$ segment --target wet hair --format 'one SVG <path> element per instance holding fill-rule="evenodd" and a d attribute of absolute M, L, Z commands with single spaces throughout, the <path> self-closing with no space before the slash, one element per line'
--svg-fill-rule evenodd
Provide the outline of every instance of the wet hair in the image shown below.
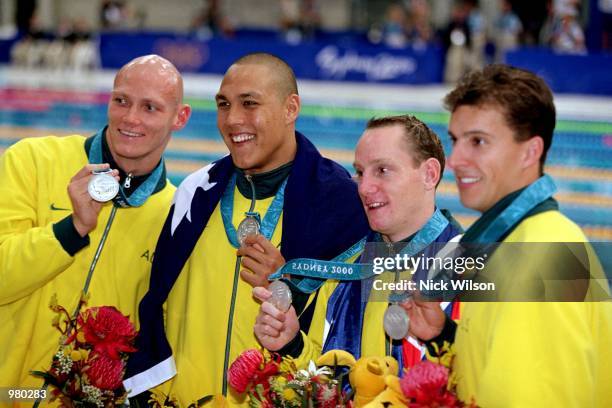
<path fill-rule="evenodd" d="M 434 131 L 429 128 L 426 124 L 414 116 L 406 114 L 407 115 L 390 116 L 370 119 L 366 125 L 366 129 L 371 129 L 399 125 L 404 129 L 404 140 L 406 141 L 407 149 L 410 153 L 413 159 L 415 166 L 419 166 L 424 161 L 430 158 L 436 159 L 440 164 L 440 177 L 436 185 L 437 186 L 441 181 L 445 165 L 445 156 L 442 144 L 440 139 Z"/>
<path fill-rule="evenodd" d="M 455 88 L 444 99 L 445 108 L 452 113 L 459 107 L 464 105 L 480 107 L 499 107 L 508 125 L 514 132 L 515 141 L 522 142 L 539 135 L 543 140 L 544 147 L 540 162 L 540 173 L 546 160 L 547 152 L 551 146 L 556 119 L 556 113 L 551 90 L 542 78 L 529 71 L 501 64 L 494 64 L 477 71 L 472 72 L 463 77 Z"/>
<path fill-rule="evenodd" d="M 264 65 L 270 68 L 274 73 L 282 97 L 286 97 L 292 94 L 298 94 L 298 89 L 295 75 L 291 67 L 282 59 L 274 55 L 267 53 L 259 52 L 245 55 L 235 61 L 232 65 L 253 64 L 260 65 Z"/>

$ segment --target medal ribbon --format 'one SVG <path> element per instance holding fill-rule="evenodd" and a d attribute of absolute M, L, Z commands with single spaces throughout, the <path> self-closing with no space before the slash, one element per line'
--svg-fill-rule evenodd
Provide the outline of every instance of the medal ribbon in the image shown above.
<path fill-rule="evenodd" d="M 236 229 L 233 225 L 232 221 L 234 197 L 234 193 L 237 176 L 235 172 L 231 177 L 225 190 L 221 198 L 220 204 L 221 214 L 227 237 L 232 246 L 236 248 L 240 247 L 237 237 Z M 260 232 L 267 240 L 271 240 L 272 236 L 280 218 L 283 208 L 285 187 L 287 183 L 288 178 L 286 178 L 279 188 L 261 223 Z M 245 216 L 259 218 L 259 214 L 254 212 L 247 212 Z"/>
<path fill-rule="evenodd" d="M 305 293 L 311 293 L 317 289 L 328 279 L 333 279 L 343 281 L 351 281 L 367 279 L 375 275 L 373 271 L 373 263 L 348 263 L 344 262 L 359 252 L 363 252 L 367 240 L 364 238 L 346 251 L 330 261 L 324 261 L 307 258 L 298 258 L 288 262 L 268 278 L 271 280 L 277 279 L 286 274 L 307 278 L 295 283 L 290 281 L 293 286 Z M 420 252 L 436 240 L 436 239 L 448 225 L 450 221 L 437 208 L 433 215 L 414 237 L 398 254 L 411 257 Z"/>
<path fill-rule="evenodd" d="M 119 193 L 113 200 L 115 204 L 121 207 L 138 207 L 142 206 L 155 190 L 155 188 L 158 184 L 163 173 L 164 165 L 163 156 L 160 162 L 143 183 L 128 197 L 125 193 L 122 185 L 119 186 Z M 103 164 L 102 143 L 102 139 L 104 136 L 104 129 L 101 129 L 94 137 L 88 156 L 88 160 L 90 164 Z"/>
<path fill-rule="evenodd" d="M 475 257 L 485 254 L 491 256 L 497 246 L 497 241 L 502 237 L 532 210 L 541 203 L 552 197 L 556 189 L 554 182 L 550 176 L 544 175 L 533 183 L 525 188 L 515 199 L 480 232 L 475 228 L 483 228 L 478 225 L 482 218 L 474 223 L 463 236 L 459 243 L 468 244 L 478 244 L 480 245 L 458 246 L 459 251 L 455 253 L 455 257 Z M 435 272 L 429 271 L 428 279 L 449 282 L 456 278 L 455 272 L 450 269 L 443 269 Z M 434 297 L 442 295 L 446 299 L 455 299 L 460 290 L 445 290 L 441 292 L 439 291 L 422 292 L 426 295 Z"/>
<path fill-rule="evenodd" d="M 237 177 L 236 172 L 234 172 L 230 179 L 226 188 L 221 197 L 220 206 L 222 219 L 227 237 L 232 246 L 236 248 L 241 247 L 238 241 L 237 232 L 233 225 L 232 218 L 233 213 L 234 195 Z M 284 193 L 288 178 L 285 178 L 278 190 L 264 217 L 260 227 L 260 232 L 267 240 L 271 240 L 272 236 L 280 218 L 283 209 L 284 197 Z M 222 379 L 222 395 L 227 396 L 227 371 L 229 363 L 230 348 L 232 336 L 233 320 L 241 258 L 239 255 L 236 259 L 229 315 L 229 320 L 227 328 L 223 374 Z M 251 205 L 248 211 L 245 213 L 246 217 L 251 217 L 255 218 L 259 221 L 260 218 L 259 213 L 253 211 L 256 198 L 253 181 L 250 181 L 252 192 Z"/>
<path fill-rule="evenodd" d="M 525 216 L 528 213 L 539 204 L 551 197 L 556 191 L 556 185 L 549 175 L 544 175 L 533 183 L 525 188 L 513 202 L 504 210 L 495 219 L 485 230 L 472 240 L 467 239 L 471 243 L 494 243 Z M 464 238 L 469 237 L 469 229 L 464 236 Z"/>

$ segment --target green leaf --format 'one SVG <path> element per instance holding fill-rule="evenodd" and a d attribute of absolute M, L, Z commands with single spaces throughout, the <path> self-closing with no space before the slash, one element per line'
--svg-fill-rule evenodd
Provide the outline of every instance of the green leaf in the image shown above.
<path fill-rule="evenodd" d="M 55 376 L 54 376 L 48 372 L 38 371 L 30 371 L 30 373 L 34 376 L 43 378 L 48 385 L 51 385 L 57 388 L 60 388 L 60 384 Z"/>
<path fill-rule="evenodd" d="M 40 371 L 30 371 L 30 374 L 34 376 L 39 377 L 46 378 L 46 376 L 51 375 L 46 372 Z"/>
<path fill-rule="evenodd" d="M 202 398 L 197 401 L 197 406 L 200 407 L 209 402 L 213 399 L 214 396 L 212 395 L 208 395 Z"/>

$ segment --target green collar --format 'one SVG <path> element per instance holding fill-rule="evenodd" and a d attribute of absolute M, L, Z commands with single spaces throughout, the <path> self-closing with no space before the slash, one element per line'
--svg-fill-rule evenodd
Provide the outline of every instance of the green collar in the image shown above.
<path fill-rule="evenodd" d="M 252 180 L 255 186 L 255 191 L 256 199 L 259 200 L 275 196 L 280 186 L 290 173 L 292 168 L 293 162 L 289 162 L 273 170 L 267 172 L 255 174 L 252 175 Z M 236 183 L 239 191 L 245 198 L 251 199 L 252 197 L 251 187 L 242 169 L 236 168 L 237 175 L 237 179 Z"/>
<path fill-rule="evenodd" d="M 527 187 L 525 187 L 507 195 L 500 200 L 492 207 L 483 213 L 479 219 L 474 222 L 471 227 L 467 230 L 462 238 L 461 242 L 473 242 L 490 226 L 492 222 L 496 220 L 504 210 L 510 206 Z M 556 200 L 551 197 L 543 201 L 530 210 L 497 240 L 499 242 L 503 241 L 524 219 L 542 212 L 553 210 L 558 210 L 558 204 Z"/>

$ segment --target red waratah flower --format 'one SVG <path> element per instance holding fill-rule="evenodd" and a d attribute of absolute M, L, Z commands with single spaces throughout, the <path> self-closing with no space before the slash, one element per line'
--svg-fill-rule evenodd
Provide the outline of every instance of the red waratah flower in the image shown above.
<path fill-rule="evenodd" d="M 258 350 L 254 349 L 250 349 L 245 351 L 233 362 L 228 370 L 228 382 L 234 389 L 240 393 L 244 393 L 249 385 L 254 379 L 256 375 L 256 371 L 260 368 L 264 360 L 262 353 Z"/>
<path fill-rule="evenodd" d="M 95 352 L 106 355 L 113 359 L 117 360 L 121 359 L 120 352 L 133 352 L 137 350 L 131 345 L 137 334 L 136 330 L 128 318 L 119 312 L 115 307 L 109 306 L 93 307 L 86 310 L 79 315 L 78 323 L 87 343 L 91 344 Z"/>
<path fill-rule="evenodd" d="M 401 388 L 404 395 L 411 400 L 410 408 L 431 407 L 451 407 L 460 406 L 460 403 L 454 394 L 447 390 L 447 385 L 449 373 L 448 369 L 441 365 L 428 361 L 422 361 L 410 369 L 400 381 Z"/>
<path fill-rule="evenodd" d="M 263 384 L 266 392 L 269 388 L 269 384 L 268 379 L 278 372 L 279 364 L 278 359 L 273 359 L 265 363 L 263 354 L 258 350 L 254 349 L 250 349 L 245 351 L 233 362 L 228 370 L 228 382 L 238 393 L 243 393 L 248 390 L 251 385 Z"/>
<path fill-rule="evenodd" d="M 88 361 L 88 367 L 85 372 L 87 375 L 91 384 L 103 390 L 115 390 L 121 386 L 124 372 L 124 363 L 122 360 L 112 359 L 105 355 L 96 353 L 91 356 Z"/>

